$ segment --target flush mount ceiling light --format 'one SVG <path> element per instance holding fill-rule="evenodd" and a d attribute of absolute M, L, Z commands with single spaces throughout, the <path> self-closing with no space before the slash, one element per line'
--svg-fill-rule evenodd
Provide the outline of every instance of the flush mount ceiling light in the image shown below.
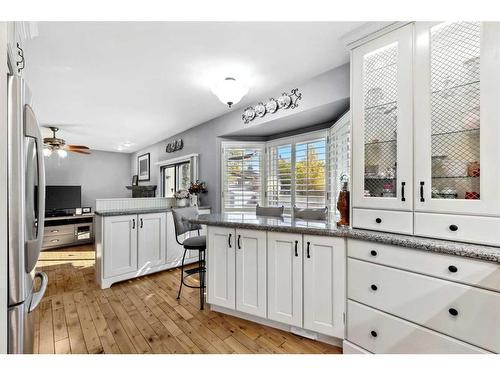
<path fill-rule="evenodd" d="M 235 80 L 237 79 L 230 77 L 226 77 L 223 81 L 219 82 L 213 86 L 211 90 L 219 99 L 222 103 L 227 104 L 230 109 L 232 105 L 238 103 L 248 92 L 248 87 Z"/>

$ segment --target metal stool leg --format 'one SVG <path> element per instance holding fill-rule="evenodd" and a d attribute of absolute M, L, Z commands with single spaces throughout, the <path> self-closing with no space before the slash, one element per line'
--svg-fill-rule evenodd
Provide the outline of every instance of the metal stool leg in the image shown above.
<path fill-rule="evenodd" d="M 181 292 L 184 281 L 184 265 L 185 257 L 187 250 L 186 248 L 184 251 L 184 252 L 181 265 L 180 281 L 180 285 L 177 297 L 177 299 L 180 299 Z"/>
<path fill-rule="evenodd" d="M 203 253 L 200 249 L 199 254 L 199 263 L 198 261 L 199 267 L 199 272 L 200 292 L 200 310 L 204 310 L 204 272 L 202 267 L 204 267 Z"/>

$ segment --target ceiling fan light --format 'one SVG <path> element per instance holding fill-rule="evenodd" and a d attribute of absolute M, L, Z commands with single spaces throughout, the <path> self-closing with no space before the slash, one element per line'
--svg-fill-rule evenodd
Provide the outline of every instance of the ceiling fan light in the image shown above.
<path fill-rule="evenodd" d="M 235 79 L 231 77 L 228 77 L 214 85 L 211 89 L 212 93 L 217 96 L 222 103 L 227 104 L 230 109 L 232 105 L 238 103 L 248 92 L 248 87 L 239 82 Z"/>
<path fill-rule="evenodd" d="M 52 154 L 52 150 L 49 148 L 44 148 L 43 151 L 44 156 L 46 157 L 50 157 Z"/>
<path fill-rule="evenodd" d="M 61 158 L 66 158 L 67 156 L 67 151 L 63 149 L 59 149 L 58 151 L 57 149 L 58 156 Z"/>

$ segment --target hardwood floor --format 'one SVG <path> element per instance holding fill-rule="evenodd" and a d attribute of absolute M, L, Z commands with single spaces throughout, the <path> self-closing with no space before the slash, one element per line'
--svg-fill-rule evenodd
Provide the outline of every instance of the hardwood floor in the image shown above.
<path fill-rule="evenodd" d="M 200 311 L 198 307 L 199 297 L 197 289 L 183 288 L 181 299 L 176 299 L 180 276 L 178 268 L 115 284 L 110 289 L 100 290 L 94 279 L 94 253 L 91 244 L 77 247 L 42 252 L 37 268 L 48 273 L 49 283 L 45 296 L 35 314 L 35 352 L 68 354 L 73 353 L 238 353 L 340 354 L 342 349 L 228 315 L 206 310 Z"/>

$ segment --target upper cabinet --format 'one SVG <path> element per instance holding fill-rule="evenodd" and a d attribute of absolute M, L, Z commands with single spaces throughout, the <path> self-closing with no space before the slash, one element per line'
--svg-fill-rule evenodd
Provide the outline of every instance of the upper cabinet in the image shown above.
<path fill-rule="evenodd" d="M 415 211 L 486 215 L 500 215 L 500 169 L 500 25 L 496 23 L 466 22 L 448 22 L 443 23 L 416 23 L 415 84 L 415 126 L 415 177 L 418 187 L 415 196 Z"/>
<path fill-rule="evenodd" d="M 353 182 L 353 225 L 357 227 L 490 244 L 500 244 L 500 237 L 488 229 L 500 227 L 500 174 L 498 170 L 500 161 L 500 24 L 483 22 L 447 22 L 439 23 L 415 22 L 393 30 L 353 49 L 352 54 Z M 401 211 L 408 211 L 414 222 L 407 220 L 403 229 L 400 224 L 396 230 L 390 224 Z M 372 220 L 361 214 L 361 208 L 372 213 Z M 471 239 L 472 229 L 481 233 L 477 240 Z"/>
<path fill-rule="evenodd" d="M 412 211 L 412 54 L 413 25 L 408 25 L 356 48 L 352 53 L 352 86 L 353 178 L 353 207 Z"/>

